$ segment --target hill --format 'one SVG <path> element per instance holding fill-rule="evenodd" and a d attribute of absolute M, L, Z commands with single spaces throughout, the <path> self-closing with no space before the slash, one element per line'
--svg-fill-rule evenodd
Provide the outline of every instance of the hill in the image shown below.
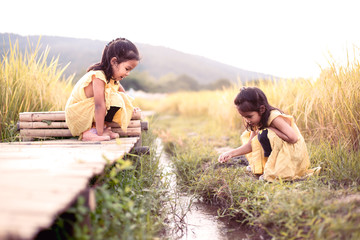
<path fill-rule="evenodd" d="M 261 78 L 266 79 L 270 78 L 270 75 L 244 70 L 199 56 L 188 54 L 161 46 L 156 46 L 140 43 L 135 43 L 139 50 L 142 58 L 136 70 L 146 72 L 151 76 L 157 79 L 165 75 L 171 74 L 180 75 L 185 74 L 193 78 L 201 84 L 208 84 L 220 79 L 227 79 L 233 82 L 252 80 Z M 9 48 L 9 37 L 13 43 L 18 40 L 20 49 L 23 50 L 30 45 L 35 47 L 40 38 L 42 49 L 49 45 L 50 49 L 49 58 L 59 56 L 59 62 L 64 66 L 70 62 L 65 74 L 71 74 L 82 75 L 86 70 L 89 65 L 100 61 L 101 55 L 106 42 L 97 40 L 84 39 L 50 36 L 23 36 L 15 34 L 4 33 L 0 33 L 0 52 L 1 54 Z"/>

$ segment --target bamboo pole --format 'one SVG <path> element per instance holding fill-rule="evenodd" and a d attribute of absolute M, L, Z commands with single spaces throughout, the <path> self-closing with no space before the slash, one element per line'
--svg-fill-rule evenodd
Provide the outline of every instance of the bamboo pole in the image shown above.
<path fill-rule="evenodd" d="M 72 135 L 69 129 L 20 129 L 20 136 L 23 137 L 72 137 Z"/>
<path fill-rule="evenodd" d="M 19 118 L 20 122 L 29 122 L 40 121 L 38 122 L 45 121 L 65 121 L 65 112 L 63 111 L 55 111 L 51 112 L 23 112 L 19 114 Z"/>
<path fill-rule="evenodd" d="M 48 112 L 21 112 L 19 115 L 19 121 L 22 122 L 32 122 L 39 121 L 37 122 L 46 121 L 65 121 L 65 112 L 63 111 L 52 111 Z M 139 112 L 134 112 L 132 117 L 131 120 L 141 120 L 141 111 L 137 111 Z"/>
<path fill-rule="evenodd" d="M 128 126 L 128 128 L 136 128 L 141 127 L 141 121 L 139 120 L 131 120 Z M 117 123 L 115 122 L 111 122 L 106 125 L 109 127 L 113 127 L 118 128 L 121 126 Z"/>
<path fill-rule="evenodd" d="M 141 129 L 140 127 L 138 128 L 128 128 L 126 133 L 120 128 L 111 128 L 111 132 L 112 131 L 116 133 L 119 133 L 120 136 L 140 136 L 141 134 Z"/>
<path fill-rule="evenodd" d="M 69 126 L 65 123 L 67 122 L 54 122 L 48 121 L 50 122 L 19 122 L 19 128 L 22 129 L 39 129 L 43 128 L 47 129 L 52 128 L 67 129 L 68 127 Z"/>
<path fill-rule="evenodd" d="M 18 124 L 18 128 L 21 129 L 57 129 L 55 128 L 63 129 L 67 129 L 68 127 L 67 123 L 63 121 L 62 122 L 48 121 L 45 121 L 41 122 L 19 122 Z M 145 126 L 147 122 L 145 122 L 145 124 L 139 120 L 131 120 L 129 124 L 128 128 L 136 128 L 141 127 L 144 131 L 144 126 Z M 115 127 L 120 128 L 119 124 L 115 123 L 116 122 L 112 122 L 106 125 L 109 127 Z"/>

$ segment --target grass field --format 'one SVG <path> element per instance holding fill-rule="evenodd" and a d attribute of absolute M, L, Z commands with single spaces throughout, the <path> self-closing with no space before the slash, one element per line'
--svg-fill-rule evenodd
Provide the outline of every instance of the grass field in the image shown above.
<path fill-rule="evenodd" d="M 172 156 L 181 188 L 196 194 L 199 199 L 219 206 L 219 215 L 232 217 L 241 223 L 250 225 L 255 229 L 264 231 L 267 238 L 282 239 L 360 239 L 360 233 L 360 186 L 360 148 L 359 144 L 360 122 L 360 65 L 355 61 L 345 67 L 330 63 L 328 68 L 324 69 L 316 81 L 303 80 L 262 81 L 246 84 L 259 86 L 266 94 L 270 104 L 295 117 L 298 126 L 305 137 L 310 155 L 311 167 L 322 166 L 321 174 L 303 181 L 267 183 L 259 180 L 244 170 L 246 166 L 240 166 L 236 159 L 225 165 L 217 163 L 217 158 L 221 149 L 240 146 L 240 134 L 244 130 L 243 123 L 232 103 L 241 85 L 220 91 L 184 92 L 171 94 L 162 99 L 150 100 L 138 100 L 138 104 L 144 109 L 154 110 L 159 113 L 154 119 L 152 127 L 163 140 Z"/>
<path fill-rule="evenodd" d="M 41 233 L 39 239 L 154 239 L 163 228 L 163 202 L 167 201 L 162 180 L 161 170 L 158 166 L 158 156 L 155 156 L 154 135 L 149 132 L 142 135 L 144 146 L 150 146 L 151 154 L 140 157 L 131 155 L 127 155 L 125 159 L 119 159 L 115 166 L 109 166 L 101 177 L 93 180 L 97 203 L 95 211 L 91 211 L 83 205 L 84 199 L 79 197 L 77 205 L 72 207 L 58 218 L 52 227 Z M 61 76 L 65 68 L 58 65 L 58 59 L 52 59 L 48 62 L 48 49 L 44 52 L 39 52 L 39 46 L 30 46 L 25 53 L 19 52 L 19 45 L 15 42 L 8 53 L 2 57 L 0 69 L 0 123 L 1 141 L 18 141 L 18 134 L 16 125 L 20 112 L 46 111 L 63 110 L 72 89 L 71 77 L 65 79 Z M 86 220 L 90 224 L 83 224 Z"/>
<path fill-rule="evenodd" d="M 357 239 L 360 235 L 358 224 L 360 220 L 360 211 L 359 207 L 360 199 L 360 180 L 358 172 L 360 155 L 359 151 L 350 151 L 342 146 L 332 146 L 327 143 L 308 145 L 311 158 L 311 167 L 322 166 L 322 171 L 320 175 L 304 181 L 267 183 L 260 181 L 245 170 L 245 166 L 234 160 L 224 165 L 217 162 L 218 153 L 223 147 L 239 145 L 240 130 L 228 134 L 221 130 L 218 136 L 212 134 L 211 130 L 215 124 L 203 117 L 164 116 L 160 115 L 153 120 L 152 129 L 157 129 L 159 135 L 163 140 L 172 157 L 178 179 L 178 185 L 185 191 L 189 191 L 204 201 L 219 206 L 219 216 L 230 217 L 242 224 L 247 224 L 257 230 L 263 230 L 269 238 L 282 239 Z"/>
<path fill-rule="evenodd" d="M 170 94 L 163 98 L 149 99 L 137 99 L 136 104 L 144 110 L 153 110 L 158 113 L 152 120 L 151 129 L 155 135 L 161 137 L 167 149 L 172 155 L 180 187 L 184 190 L 193 192 L 200 198 L 209 203 L 219 205 L 219 216 L 229 216 L 243 224 L 247 224 L 266 233 L 266 236 L 276 239 L 360 239 L 360 186 L 360 64 L 355 60 L 343 67 L 330 62 L 328 67 L 323 69 L 321 75 L 315 80 L 302 80 L 260 81 L 245 84 L 259 86 L 266 94 L 270 104 L 294 116 L 298 125 L 306 140 L 310 155 L 311 167 L 321 166 L 322 170 L 319 176 L 304 181 L 267 183 L 259 181 L 234 160 L 229 164 L 218 165 L 217 158 L 221 149 L 240 146 L 240 134 L 244 130 L 243 123 L 233 104 L 233 100 L 242 84 L 218 91 L 184 92 Z M 117 229 L 121 228 L 125 235 L 135 238 L 152 238 L 158 233 L 162 219 L 157 217 L 161 191 L 157 191 L 158 177 L 156 162 L 149 167 L 150 161 L 133 159 L 134 167 L 123 171 L 120 164 L 115 170 L 109 170 L 108 180 L 104 182 L 104 188 L 99 188 L 97 193 L 102 202 L 97 212 L 93 214 L 94 232 L 78 227 L 75 233 L 85 239 L 108 235 L 110 239 L 119 237 Z M 61 78 L 65 67 L 58 66 L 57 58 L 46 63 L 48 51 L 38 53 L 39 46 L 30 49 L 25 53 L 21 53 L 15 42 L 10 51 L 2 60 L 0 71 L 0 118 L 1 141 L 13 141 L 17 139 L 16 124 L 20 112 L 62 110 L 71 91 L 71 77 L 67 79 Z M 80 208 L 72 209 L 79 217 L 85 209 Z M 119 197 L 126 199 L 120 205 L 116 201 Z M 117 218 L 109 217 L 109 212 L 114 212 Z"/>
<path fill-rule="evenodd" d="M 61 77 L 67 66 L 60 67 L 58 63 L 58 59 L 52 59 L 47 63 L 49 51 L 48 47 L 44 52 L 39 52 L 40 47 L 39 42 L 37 46 L 29 46 L 25 53 L 19 51 L 19 46 L 16 41 L 11 47 L 8 53 L 3 56 L 0 67 L 0 132 L 2 141 L 12 141 L 16 140 L 16 125 L 18 118 L 20 112 L 41 111 L 63 110 L 65 106 L 68 97 L 72 89 L 72 77 L 66 78 Z"/>
<path fill-rule="evenodd" d="M 143 144 L 150 147 L 151 154 L 139 156 L 129 154 L 122 159 L 119 159 L 114 166 L 109 166 L 105 169 L 104 174 L 93 179 L 91 185 L 95 192 L 96 200 L 96 208 L 93 212 L 84 206 L 84 199 L 80 197 L 75 205 L 69 209 L 56 220 L 52 227 L 40 235 L 38 239 L 87 239 L 91 240 L 114 239 L 154 239 L 161 233 L 164 227 L 164 220 L 166 216 L 166 211 L 162 207 L 164 203 L 168 201 L 168 196 L 165 192 L 165 187 L 162 180 L 163 176 L 159 167 L 159 157 L 155 155 L 156 149 L 154 138 L 157 137 L 149 132 L 143 134 Z M 87 220 L 88 224 L 84 224 Z"/>

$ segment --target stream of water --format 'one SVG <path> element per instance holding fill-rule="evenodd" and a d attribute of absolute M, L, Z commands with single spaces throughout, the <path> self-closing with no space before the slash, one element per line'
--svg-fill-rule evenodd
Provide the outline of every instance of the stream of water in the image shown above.
<path fill-rule="evenodd" d="M 171 209 L 168 216 L 168 227 L 166 235 L 171 239 L 191 240 L 194 239 L 198 240 L 203 239 L 209 240 L 214 239 L 218 240 L 249 239 L 252 233 L 249 229 L 233 221 L 224 220 L 217 217 L 217 207 L 202 203 L 194 199 L 193 197 L 178 191 L 176 184 L 176 176 L 173 170 L 172 164 L 167 154 L 163 149 L 161 139 L 157 139 L 157 154 L 160 158 L 160 165 L 163 169 L 164 176 L 165 176 L 164 180 L 167 184 L 171 200 L 167 204 L 169 209 Z"/>

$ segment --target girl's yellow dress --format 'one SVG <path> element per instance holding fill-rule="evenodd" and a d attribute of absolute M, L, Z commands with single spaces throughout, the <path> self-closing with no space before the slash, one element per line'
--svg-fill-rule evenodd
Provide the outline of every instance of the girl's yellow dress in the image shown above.
<path fill-rule="evenodd" d="M 268 136 L 272 150 L 269 157 L 264 157 L 264 151 L 259 141 L 257 136 L 251 140 L 252 152 L 246 155 L 253 173 L 261 175 L 262 173 L 264 179 L 271 182 L 275 180 L 294 180 L 302 178 L 312 174 L 315 170 L 309 169 L 310 163 L 307 148 L 304 139 L 295 123 L 294 118 L 291 116 L 283 114 L 277 110 L 272 110 L 268 122 L 268 127 L 276 117 L 282 117 L 288 122 L 298 135 L 298 141 L 294 144 L 290 144 L 278 137 L 274 131 L 268 129 Z M 241 137 L 243 143 L 249 142 L 250 137 L 250 131 L 245 131 Z"/>
<path fill-rule="evenodd" d="M 89 71 L 76 83 L 72 92 L 67 102 L 65 109 L 66 123 L 73 136 L 80 136 L 80 140 L 83 132 L 92 128 L 95 115 L 95 103 L 93 97 L 87 98 L 83 89 L 87 86 L 96 78 L 105 81 L 105 95 L 106 109 L 109 110 L 110 106 L 121 107 L 114 116 L 113 121 L 118 123 L 121 126 L 122 130 L 126 132 L 128 126 L 132 116 L 133 110 L 132 99 L 124 93 L 118 91 L 119 86 L 115 84 L 114 79 L 107 83 L 105 75 L 103 71 Z"/>

